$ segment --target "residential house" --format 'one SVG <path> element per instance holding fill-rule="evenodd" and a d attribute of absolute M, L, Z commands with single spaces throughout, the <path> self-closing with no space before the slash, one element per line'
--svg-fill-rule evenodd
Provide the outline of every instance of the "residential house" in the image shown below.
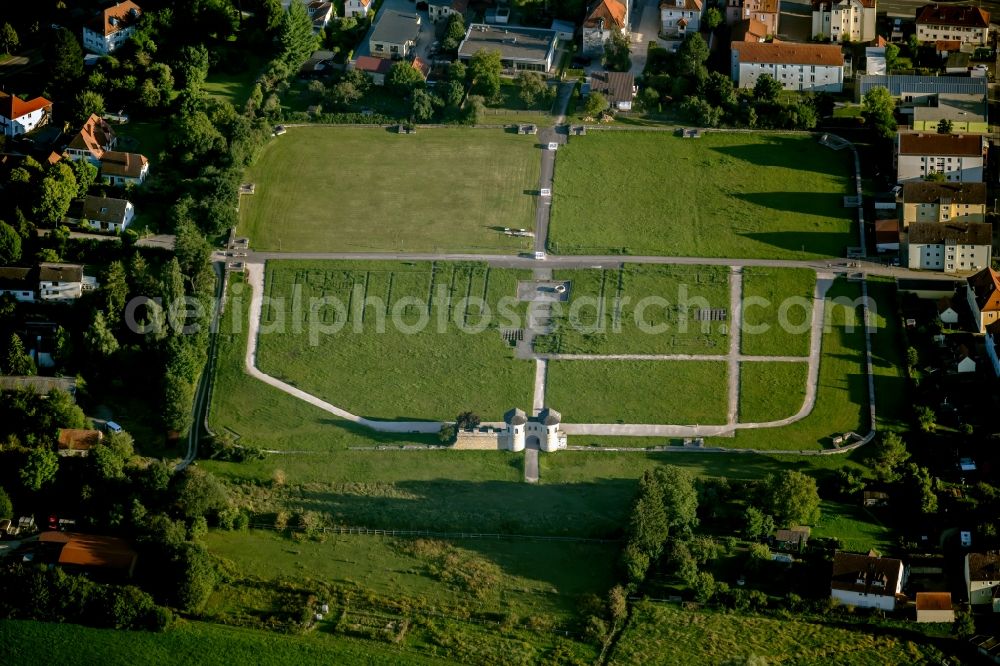
<path fill-rule="evenodd" d="M 921 99 L 919 103 L 903 104 L 900 110 L 903 115 L 912 115 L 911 125 L 913 130 L 920 131 L 937 132 L 939 125 L 943 120 L 949 122 L 953 133 L 987 133 L 989 129 L 987 114 L 987 99 L 985 95 L 947 94 L 936 94 Z"/>
<path fill-rule="evenodd" d="M 834 556 L 831 584 L 831 597 L 843 604 L 856 607 L 895 610 L 898 595 L 901 595 L 904 579 L 904 567 L 901 560 L 880 557 L 873 550 L 867 554 L 852 553 L 837 551 Z"/>
<path fill-rule="evenodd" d="M 86 429 L 59 429 L 57 437 L 57 455 L 64 457 L 87 457 L 91 449 L 103 441 L 103 434 L 100 430 Z"/>
<path fill-rule="evenodd" d="M 953 298 L 944 297 L 936 302 L 936 307 L 939 319 L 942 323 L 952 325 L 958 323 L 959 315 Z"/>
<path fill-rule="evenodd" d="M 966 345 L 959 345 L 956 363 L 955 364 L 955 372 L 959 373 L 959 374 L 975 372 L 977 366 L 975 360 L 971 355 L 970 351 Z M 970 471 L 974 471 L 974 468 Z"/>
<path fill-rule="evenodd" d="M 307 5 L 308 12 L 313 23 L 313 31 L 317 34 L 324 30 L 329 24 L 334 15 L 334 8 L 333 3 L 325 0 L 311 0 Z"/>
<path fill-rule="evenodd" d="M 432 22 L 447 21 L 452 14 L 455 14 L 463 17 L 468 7 L 468 0 L 429 0 L 428 5 L 428 14 Z"/>
<path fill-rule="evenodd" d="M 903 104 L 922 104 L 926 99 L 936 95 L 973 95 L 983 99 L 988 93 L 988 83 L 985 79 L 965 76 L 882 75 L 873 75 L 861 74 L 856 77 L 855 92 L 856 101 L 860 102 L 871 89 L 878 87 L 885 87 L 894 98 L 898 99 Z"/>
<path fill-rule="evenodd" d="M 916 622 L 921 623 L 954 623 L 955 615 L 950 592 L 916 592 Z"/>
<path fill-rule="evenodd" d="M 766 25 L 762 22 L 756 19 L 747 19 L 733 24 L 731 33 L 734 41 L 747 42 L 765 42 L 768 34 Z"/>
<path fill-rule="evenodd" d="M 942 174 L 947 182 L 974 183 L 983 182 L 984 168 L 988 143 L 984 137 L 979 135 L 899 132 L 896 139 L 895 152 L 897 172 L 897 183 L 922 180 L 935 174 Z"/>
<path fill-rule="evenodd" d="M 987 186 L 983 183 L 945 183 L 925 181 L 912 181 L 904 184 L 901 194 L 902 224 L 904 229 L 914 222 L 934 222 L 938 223 L 955 222 L 985 222 L 987 194 Z"/>
<path fill-rule="evenodd" d="M 886 75 L 888 72 L 885 47 L 865 47 L 865 75 Z"/>
<path fill-rule="evenodd" d="M 862 500 L 863 506 L 867 508 L 883 508 L 888 506 L 890 495 L 884 491 L 868 490 L 863 491 Z"/>
<path fill-rule="evenodd" d="M 760 35 L 764 37 L 778 35 L 780 12 L 780 0 L 727 0 L 726 19 L 728 25 L 735 26 L 744 21 L 755 21 L 763 25 L 750 24 L 751 32 L 755 36 Z M 763 41 L 763 39 L 745 39 L 744 41 Z M 739 41 L 734 33 L 734 40 Z"/>
<path fill-rule="evenodd" d="M 1000 274 L 989 266 L 967 278 L 967 299 L 975 321 L 978 325 L 979 332 L 984 333 L 988 326 L 1000 320 Z"/>
<path fill-rule="evenodd" d="M 27 101 L 22 101 L 19 97 L 0 91 L 0 132 L 3 136 L 12 137 L 27 133 L 47 123 L 51 117 L 52 109 L 52 102 L 42 97 L 37 97 Z"/>
<path fill-rule="evenodd" d="M 98 231 L 105 231 L 115 233 L 122 233 L 134 219 L 135 211 L 132 203 L 124 199 L 90 196 L 84 197 L 80 218 L 77 219 L 82 225 Z"/>
<path fill-rule="evenodd" d="M 810 528 L 806 526 L 788 528 L 776 530 L 773 538 L 775 547 L 782 551 L 799 552 L 806 544 L 810 534 Z"/>
<path fill-rule="evenodd" d="M 127 541 L 120 538 L 59 531 L 42 532 L 38 540 L 44 548 L 58 554 L 52 557 L 61 566 L 86 570 L 95 568 L 120 571 L 130 577 L 133 573 L 138 557 Z"/>
<path fill-rule="evenodd" d="M 949 274 L 979 270 L 990 265 L 992 245 L 992 226 L 986 223 L 972 222 L 913 222 L 903 235 L 904 245 L 904 255 L 909 269 L 942 271 Z"/>
<path fill-rule="evenodd" d="M 38 272 L 38 288 L 40 300 L 54 302 L 67 302 L 81 297 L 84 283 L 83 266 L 75 264 L 67 264 L 44 262 L 39 265 Z"/>
<path fill-rule="evenodd" d="M 112 185 L 121 186 L 129 184 L 137 185 L 142 183 L 148 174 L 149 166 L 147 158 L 141 154 L 116 151 L 108 151 L 102 156 L 100 171 L 100 177 Z"/>
<path fill-rule="evenodd" d="M 703 7 L 703 0 L 662 0 L 659 5 L 661 26 L 661 33 L 665 38 L 682 39 L 689 33 L 699 33 Z"/>
<path fill-rule="evenodd" d="M 458 50 L 458 58 L 467 64 L 478 50 L 499 51 L 502 68 L 508 73 L 520 70 L 547 72 L 552 69 L 558 41 L 556 32 L 548 29 L 515 27 L 500 27 L 483 24 L 471 24 Z"/>
<path fill-rule="evenodd" d="M 610 39 L 613 33 L 627 34 L 629 29 L 628 15 L 629 11 L 627 2 L 622 2 L 618 0 L 598 0 L 589 8 L 582 24 L 582 53 L 591 56 L 600 56 L 604 54 L 605 46 Z"/>
<path fill-rule="evenodd" d="M 898 251 L 900 246 L 900 228 L 898 219 L 894 217 L 887 217 L 885 218 L 876 219 L 874 225 L 876 248 L 878 253 L 887 252 Z"/>
<path fill-rule="evenodd" d="M 744 42 L 732 42 L 731 47 L 731 72 L 733 80 L 738 88 L 753 88 L 761 75 L 768 74 L 781 83 L 784 89 L 813 92 L 842 92 L 844 79 L 844 60 L 840 45 L 832 45 L 775 42 L 769 43 Z"/>
<path fill-rule="evenodd" d="M 345 18 L 365 18 L 373 6 L 373 0 L 345 0 L 345 8 L 344 12 Z"/>
<path fill-rule="evenodd" d="M 1000 609 L 1000 598 L 998 598 L 998 588 L 1000 588 L 1000 553 L 993 551 L 988 552 L 971 552 L 966 554 L 964 564 L 964 576 L 969 603 L 973 605 L 992 604 L 994 612 Z"/>
<path fill-rule="evenodd" d="M 375 57 L 397 59 L 407 58 L 414 47 L 420 30 L 421 17 L 415 13 L 383 9 L 377 17 L 377 21 L 372 29 L 369 40 L 370 53 Z"/>
<path fill-rule="evenodd" d="M 995 322 L 986 327 L 984 346 L 992 368 L 996 377 L 1000 377 L 1000 350 L 997 348 L 1000 343 L 1000 323 Z"/>
<path fill-rule="evenodd" d="M 336 54 L 332 51 L 324 50 L 318 50 L 313 52 L 308 60 L 299 68 L 299 76 L 304 77 L 319 76 L 326 73 L 327 69 L 332 65 Z"/>
<path fill-rule="evenodd" d="M 37 283 L 31 279 L 32 268 L 0 267 L 0 296 L 9 295 L 19 302 L 34 302 Z"/>
<path fill-rule="evenodd" d="M 955 40 L 966 44 L 987 45 L 991 13 L 978 7 L 967 5 L 930 4 L 922 7 L 916 11 L 916 36 L 919 41 L 924 42 L 943 40 Z"/>
<path fill-rule="evenodd" d="M 847 42 L 870 42 L 876 39 L 876 0 L 812 0 L 812 22 L 811 35 L 826 35 L 833 43 Z"/>
<path fill-rule="evenodd" d="M 631 111 L 633 100 L 637 93 L 634 77 L 631 73 L 619 72 L 599 71 L 592 74 L 590 78 L 590 93 L 601 93 L 607 100 L 611 108 L 620 111 Z"/>
<path fill-rule="evenodd" d="M 95 166 L 99 166 L 105 152 L 114 150 L 117 144 L 117 139 L 111 126 L 103 119 L 96 115 L 91 115 L 84 124 L 80 131 L 75 135 L 66 148 L 65 152 L 71 160 L 87 159 Z"/>
<path fill-rule="evenodd" d="M 374 84 L 380 86 L 384 85 L 386 77 L 393 64 L 391 60 L 369 56 L 359 56 L 353 63 L 353 69 L 366 73 L 371 79 Z"/>
<path fill-rule="evenodd" d="M 114 53 L 134 34 L 142 14 L 142 10 L 132 0 L 124 0 L 99 12 L 91 21 L 84 25 L 82 33 L 84 49 L 93 53 L 101 55 L 106 55 Z"/>
<path fill-rule="evenodd" d="M 0 392 L 5 392 L 27 390 L 33 391 L 37 395 L 46 396 L 54 390 L 60 390 L 74 397 L 76 393 L 76 378 L 60 377 L 20 376 L 5 375 L 0 377 Z"/>

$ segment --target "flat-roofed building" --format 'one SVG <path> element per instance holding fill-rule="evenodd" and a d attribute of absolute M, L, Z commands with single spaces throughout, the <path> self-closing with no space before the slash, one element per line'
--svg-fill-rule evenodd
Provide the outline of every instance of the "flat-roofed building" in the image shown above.
<path fill-rule="evenodd" d="M 467 63 L 479 50 L 494 51 L 500 54 L 502 67 L 509 72 L 520 70 L 547 72 L 552 68 L 558 39 L 554 30 L 518 27 L 502 27 L 483 24 L 471 24 L 458 50 L 458 58 Z"/>

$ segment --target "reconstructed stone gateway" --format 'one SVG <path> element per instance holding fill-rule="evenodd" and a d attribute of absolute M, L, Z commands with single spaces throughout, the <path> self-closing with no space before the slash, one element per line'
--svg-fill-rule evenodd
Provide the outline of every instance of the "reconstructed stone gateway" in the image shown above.
<path fill-rule="evenodd" d="M 504 414 L 505 430 L 500 436 L 499 448 L 515 451 L 522 451 L 527 447 L 539 449 L 546 452 L 552 452 L 566 447 L 566 436 L 560 429 L 561 415 L 556 411 L 547 407 L 542 409 L 536 417 L 528 417 L 524 411 L 518 408 L 513 409 Z"/>

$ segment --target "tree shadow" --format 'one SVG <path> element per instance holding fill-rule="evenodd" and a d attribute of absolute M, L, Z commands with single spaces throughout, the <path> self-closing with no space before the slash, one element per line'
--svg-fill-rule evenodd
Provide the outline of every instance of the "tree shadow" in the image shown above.
<path fill-rule="evenodd" d="M 834 258 L 845 256 L 847 247 L 853 244 L 853 238 L 851 234 L 828 232 L 788 231 L 778 231 L 774 232 L 738 232 L 740 236 L 791 252 L 803 252 L 824 255 Z"/>
<path fill-rule="evenodd" d="M 811 149 L 802 150 L 807 143 L 802 136 L 756 135 L 763 138 L 763 142 L 726 146 L 714 146 L 712 150 L 757 166 L 769 166 L 808 171 L 835 176 L 850 177 L 852 168 L 848 161 L 851 152 L 847 150 L 835 152 L 821 146 L 812 139 L 807 140 Z"/>

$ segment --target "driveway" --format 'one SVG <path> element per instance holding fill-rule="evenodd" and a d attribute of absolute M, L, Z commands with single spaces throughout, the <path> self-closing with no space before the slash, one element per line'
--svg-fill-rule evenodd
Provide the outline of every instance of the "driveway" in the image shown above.
<path fill-rule="evenodd" d="M 648 0 L 636 4 L 633 10 L 631 32 L 631 57 L 632 65 L 630 72 L 635 76 L 641 75 L 645 67 L 648 51 L 649 41 L 660 41 L 658 37 L 660 26 L 658 3 Z"/>
<path fill-rule="evenodd" d="M 369 41 L 375 25 L 385 10 L 395 10 L 408 13 L 416 13 L 421 18 L 420 29 L 415 47 L 410 55 L 418 56 L 426 61 L 431 60 L 428 54 L 432 44 L 436 39 L 436 26 L 430 19 L 427 11 L 416 11 L 414 2 L 408 0 L 384 0 L 380 10 L 360 45 L 355 49 L 354 58 L 371 55 Z"/>

